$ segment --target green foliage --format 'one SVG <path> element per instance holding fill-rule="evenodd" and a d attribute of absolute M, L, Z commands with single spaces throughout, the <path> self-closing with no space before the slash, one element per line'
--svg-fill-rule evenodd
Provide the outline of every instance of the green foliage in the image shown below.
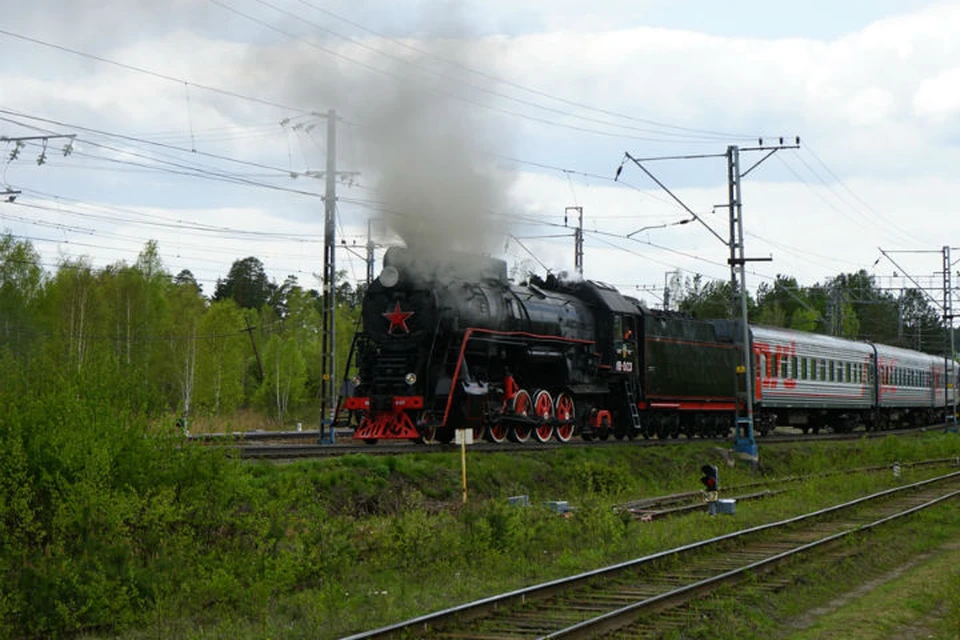
<path fill-rule="evenodd" d="M 574 478 L 574 484 L 582 493 L 591 494 L 595 493 L 612 497 L 620 495 L 625 487 L 631 485 L 627 476 L 628 470 L 622 467 L 588 461 L 576 467 L 573 474 Z"/>
<path fill-rule="evenodd" d="M 257 392 L 256 397 L 260 404 L 276 415 L 278 423 L 282 425 L 290 410 L 295 408 L 304 400 L 307 369 L 306 363 L 294 337 L 284 338 L 274 334 L 269 340 L 263 351 L 264 371 L 264 378 Z"/>
<path fill-rule="evenodd" d="M 271 296 L 276 289 L 276 285 L 271 282 L 266 274 L 263 263 L 256 257 L 251 256 L 234 262 L 226 278 L 217 280 L 213 301 L 233 300 L 239 307 L 257 310 L 266 305 Z"/>
<path fill-rule="evenodd" d="M 696 274 L 692 279 L 688 279 L 685 284 L 683 292 L 679 294 L 679 310 L 698 318 L 707 319 L 732 317 L 733 289 L 730 282 L 713 280 L 704 284 L 702 274 Z M 737 314 L 739 314 L 739 306 L 736 306 Z"/>
<path fill-rule="evenodd" d="M 243 384 L 244 364 L 249 348 L 249 337 L 242 332 L 246 325 L 239 307 L 231 299 L 212 303 L 198 325 L 198 332 L 203 338 L 198 342 L 196 393 L 196 404 L 215 414 L 229 413 L 241 405 L 243 398 Z"/>
<path fill-rule="evenodd" d="M 796 330 L 812 332 L 816 331 L 820 321 L 819 313 L 815 310 L 799 309 L 793 315 L 789 327 Z"/>

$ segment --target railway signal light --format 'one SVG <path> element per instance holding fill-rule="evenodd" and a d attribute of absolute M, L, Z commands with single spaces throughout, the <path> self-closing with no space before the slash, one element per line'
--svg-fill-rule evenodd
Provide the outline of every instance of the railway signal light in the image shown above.
<path fill-rule="evenodd" d="M 718 468 L 713 465 L 704 465 L 700 468 L 703 474 L 701 481 L 705 488 L 705 491 L 713 493 L 718 491 L 719 487 Z"/>

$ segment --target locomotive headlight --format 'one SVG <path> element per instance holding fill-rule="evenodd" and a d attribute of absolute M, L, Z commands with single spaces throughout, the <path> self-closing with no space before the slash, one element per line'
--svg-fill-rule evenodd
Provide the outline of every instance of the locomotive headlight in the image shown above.
<path fill-rule="evenodd" d="M 378 278 L 383 287 L 390 288 L 396 285 L 399 280 L 399 272 L 394 266 L 385 266 L 381 272 Z"/>
<path fill-rule="evenodd" d="M 406 384 L 411 386 L 415 384 L 417 380 L 416 374 L 411 372 L 406 375 L 404 379 Z"/>

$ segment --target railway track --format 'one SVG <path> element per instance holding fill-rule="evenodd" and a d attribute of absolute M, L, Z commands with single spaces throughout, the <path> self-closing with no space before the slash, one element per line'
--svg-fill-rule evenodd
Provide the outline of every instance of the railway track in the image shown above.
<path fill-rule="evenodd" d="M 260 459 L 288 460 L 342 456 L 360 453 L 371 455 L 392 455 L 412 453 L 444 453 L 458 450 L 460 445 L 435 443 L 426 445 L 409 442 L 371 445 L 354 441 L 348 432 L 339 432 L 337 444 L 319 444 L 319 431 L 252 432 L 217 434 L 199 434 L 188 437 L 188 441 L 206 444 L 236 447 L 243 458 Z M 658 440 L 658 439 L 619 440 L 586 442 L 576 440 L 565 443 L 543 443 L 529 442 L 522 444 L 476 442 L 468 447 L 471 452 L 495 453 L 551 450 L 559 448 L 586 447 L 658 446 L 665 443 L 677 443 L 687 441 L 683 439 Z M 878 432 L 858 432 L 838 434 L 801 435 L 797 434 L 774 434 L 760 438 L 758 442 L 764 444 L 821 441 L 852 440 L 902 435 L 914 435 L 943 429 L 946 425 L 941 424 L 908 429 L 889 430 Z M 698 442 L 722 445 L 731 443 L 729 438 L 696 438 Z"/>
<path fill-rule="evenodd" d="M 650 555 L 620 564 L 478 600 L 385 627 L 349 636 L 348 640 L 383 638 L 519 638 L 591 638 L 613 633 L 626 633 L 626 637 L 647 637 L 662 633 L 665 624 L 680 630 L 698 614 L 685 605 L 749 576 L 761 580 L 777 567 L 804 554 L 829 553 L 840 540 L 895 521 L 960 496 L 960 472 L 955 472 L 885 491 L 792 518 L 747 529 Z"/>
<path fill-rule="evenodd" d="M 635 500 L 617 506 L 618 510 L 630 513 L 637 519 L 652 520 L 704 510 L 703 492 L 698 490 Z M 771 485 L 781 486 L 787 483 L 808 481 L 815 477 L 822 478 L 834 476 L 870 473 L 891 473 L 892 465 L 874 465 L 874 466 L 840 469 L 804 476 L 786 476 L 729 486 L 724 488 L 722 497 L 740 502 L 766 498 L 783 492 L 785 490 L 771 490 L 767 488 Z M 913 469 L 960 468 L 960 456 L 948 458 L 942 458 L 896 463 L 902 470 Z M 732 492 L 747 492 L 737 494 Z"/>

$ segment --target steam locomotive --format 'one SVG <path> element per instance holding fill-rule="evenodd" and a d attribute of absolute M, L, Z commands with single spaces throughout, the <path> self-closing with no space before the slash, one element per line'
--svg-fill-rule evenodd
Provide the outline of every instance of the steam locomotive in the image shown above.
<path fill-rule="evenodd" d="M 607 284 L 588 280 L 565 280 L 552 276 L 511 283 L 503 260 L 467 255 L 428 256 L 395 246 L 385 253 L 382 272 L 367 290 L 362 307 L 362 329 L 355 335 L 349 358 L 359 377 L 336 409 L 356 417 L 354 437 L 372 444 L 382 439 L 450 442 L 458 429 L 492 442 L 567 441 L 578 435 L 585 440 L 634 437 L 726 436 L 746 403 L 736 320 L 697 320 L 680 314 L 651 310 Z M 862 423 L 870 430 L 943 417 L 955 394 L 957 363 L 918 352 L 782 329 L 751 327 L 755 427 L 763 434 L 780 424 L 817 432 L 826 426 L 842 432 Z"/>

